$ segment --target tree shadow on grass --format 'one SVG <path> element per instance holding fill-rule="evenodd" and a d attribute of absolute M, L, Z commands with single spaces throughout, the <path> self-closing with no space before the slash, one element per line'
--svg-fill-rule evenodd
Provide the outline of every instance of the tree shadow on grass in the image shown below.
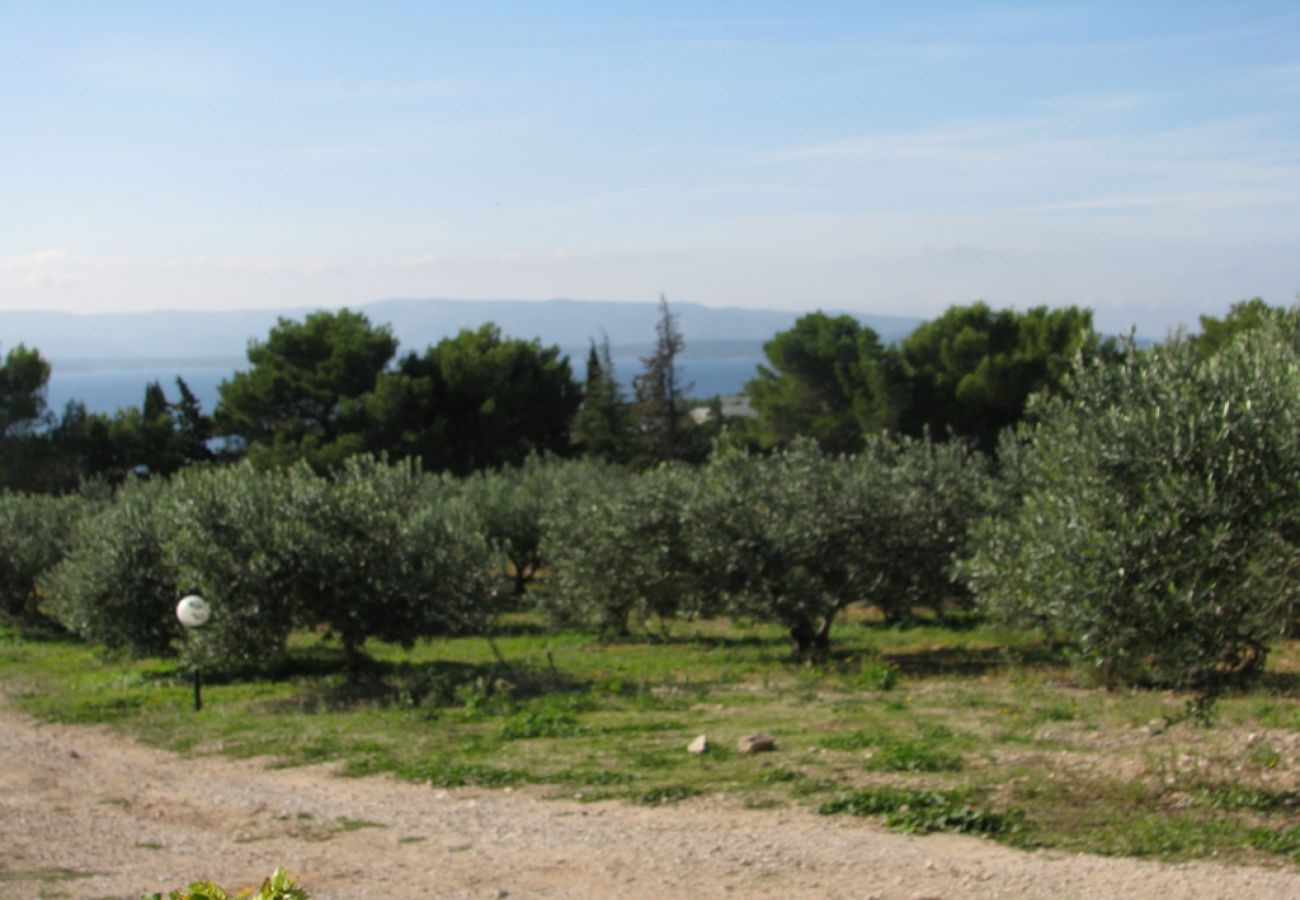
<path fill-rule="evenodd" d="M 364 707 L 433 709 L 471 704 L 502 706 L 548 694 L 584 692 L 590 688 L 588 683 L 555 670 L 515 663 L 472 663 L 443 660 L 413 662 L 368 659 L 355 677 L 347 678 L 341 654 L 320 678 L 311 679 L 292 697 L 271 701 L 273 706 L 298 712 L 312 713 L 331 712 Z"/>
<path fill-rule="evenodd" d="M 883 652 L 880 658 L 896 666 L 907 677 L 980 676 L 1017 666 L 1040 665 L 1054 666 L 1067 664 L 1064 645 L 1043 644 L 1025 648 L 991 647 L 937 647 L 909 652 Z"/>
<path fill-rule="evenodd" d="M 1258 675 L 1258 681 L 1249 689 L 1250 693 L 1258 689 L 1274 694 L 1285 696 L 1295 696 L 1300 695 L 1300 672 L 1279 672 L 1267 671 Z"/>

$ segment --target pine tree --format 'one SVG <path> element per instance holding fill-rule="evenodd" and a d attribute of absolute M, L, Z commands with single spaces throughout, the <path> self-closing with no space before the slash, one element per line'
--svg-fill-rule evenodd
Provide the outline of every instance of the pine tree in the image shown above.
<path fill-rule="evenodd" d="M 592 340 L 588 356 L 584 403 L 575 419 L 574 432 L 587 455 L 618 463 L 627 462 L 630 455 L 630 432 L 627 406 L 616 376 L 607 334 L 599 346 Z"/>
<path fill-rule="evenodd" d="M 676 365 L 676 358 L 685 349 L 685 341 L 677 327 L 676 316 L 670 311 L 665 297 L 660 295 L 660 319 L 656 326 L 656 344 L 654 352 L 648 357 L 642 358 L 643 370 L 634 380 L 636 429 L 639 441 L 639 455 L 646 464 L 684 458 L 688 455 L 685 396 L 689 386 L 680 385 Z"/>

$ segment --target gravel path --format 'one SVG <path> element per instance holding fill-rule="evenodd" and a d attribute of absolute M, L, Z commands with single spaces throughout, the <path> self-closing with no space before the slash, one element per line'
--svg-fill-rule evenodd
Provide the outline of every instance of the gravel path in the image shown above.
<path fill-rule="evenodd" d="M 282 864 L 319 900 L 334 898 L 759 898 L 1099 897 L 1114 898 L 1300 898 L 1300 875 L 1293 870 L 1229 867 L 1205 863 L 1169 865 L 1122 859 L 1015 851 L 986 841 L 953 836 L 913 838 L 884 831 L 873 821 L 818 817 L 805 811 L 758 811 L 730 808 L 723 799 L 650 810 L 614 802 L 588 805 L 542 799 L 526 791 L 442 791 L 381 778 L 339 779 L 326 767 L 273 770 L 258 761 L 181 757 L 138 745 L 102 729 L 40 724 L 12 710 L 0 707 L 0 897 L 138 898 L 145 893 L 173 889 L 195 877 L 208 877 L 231 889 L 251 885 Z"/>

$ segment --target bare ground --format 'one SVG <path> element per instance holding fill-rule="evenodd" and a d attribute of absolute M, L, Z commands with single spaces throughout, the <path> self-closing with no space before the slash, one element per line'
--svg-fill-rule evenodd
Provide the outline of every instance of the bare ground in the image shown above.
<path fill-rule="evenodd" d="M 104 729 L 43 724 L 0 706 L 0 897 L 139 898 L 204 876 L 232 889 L 254 884 L 280 865 L 295 875 L 315 900 L 334 898 L 712 898 L 927 898 L 931 897 L 1300 898 L 1300 876 L 1292 869 L 1260 869 L 1201 863 L 1177 865 L 1046 852 L 1026 853 L 978 839 L 944 835 L 916 838 L 894 834 L 867 820 L 818 817 L 806 811 L 759 811 L 740 809 L 723 798 L 652 809 L 617 803 L 583 805 L 541 798 L 527 791 L 443 791 L 383 778 L 337 778 L 328 766 L 272 770 L 263 761 L 182 757 L 136 744 Z"/>

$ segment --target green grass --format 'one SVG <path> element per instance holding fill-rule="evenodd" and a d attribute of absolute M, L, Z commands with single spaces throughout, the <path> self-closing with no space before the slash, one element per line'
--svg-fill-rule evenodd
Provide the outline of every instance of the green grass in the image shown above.
<path fill-rule="evenodd" d="M 277 767 L 337 762 L 348 777 L 387 773 L 433 788 L 531 786 L 544 796 L 666 805 L 718 794 L 748 808 L 797 808 L 869 815 L 902 830 L 971 832 L 1014 844 L 1170 859 L 1204 858 L 1300 864 L 1298 763 L 1285 752 L 1289 733 L 1300 728 L 1300 643 L 1282 644 L 1260 689 L 1221 700 L 1214 728 L 1186 722 L 1160 732 L 1150 724 L 1181 714 L 1187 698 L 1161 692 L 1105 692 L 1080 682 L 1055 648 L 1023 633 L 979 626 L 890 628 L 850 620 L 835 628 L 832 657 L 816 667 L 793 663 L 781 629 L 714 622 L 676 624 L 667 636 L 610 642 L 575 632 L 550 633 L 522 614 L 507 621 L 496 641 L 505 666 L 483 638 L 440 639 L 410 650 L 371 644 L 372 662 L 357 684 L 345 681 L 339 648 L 308 634 L 294 636 L 288 659 L 275 672 L 206 673 L 203 712 L 192 711 L 189 678 L 169 661 L 111 659 L 68 639 L 29 641 L 0 630 L 0 674 L 16 704 L 49 721 L 103 724 L 136 739 L 186 755 L 260 756 Z M 745 755 L 734 749 L 740 737 L 760 730 L 776 737 L 776 752 Z M 299 823 L 323 837 L 369 823 Z M 710 738 L 710 752 L 693 757 L 685 746 L 701 732 Z"/>

